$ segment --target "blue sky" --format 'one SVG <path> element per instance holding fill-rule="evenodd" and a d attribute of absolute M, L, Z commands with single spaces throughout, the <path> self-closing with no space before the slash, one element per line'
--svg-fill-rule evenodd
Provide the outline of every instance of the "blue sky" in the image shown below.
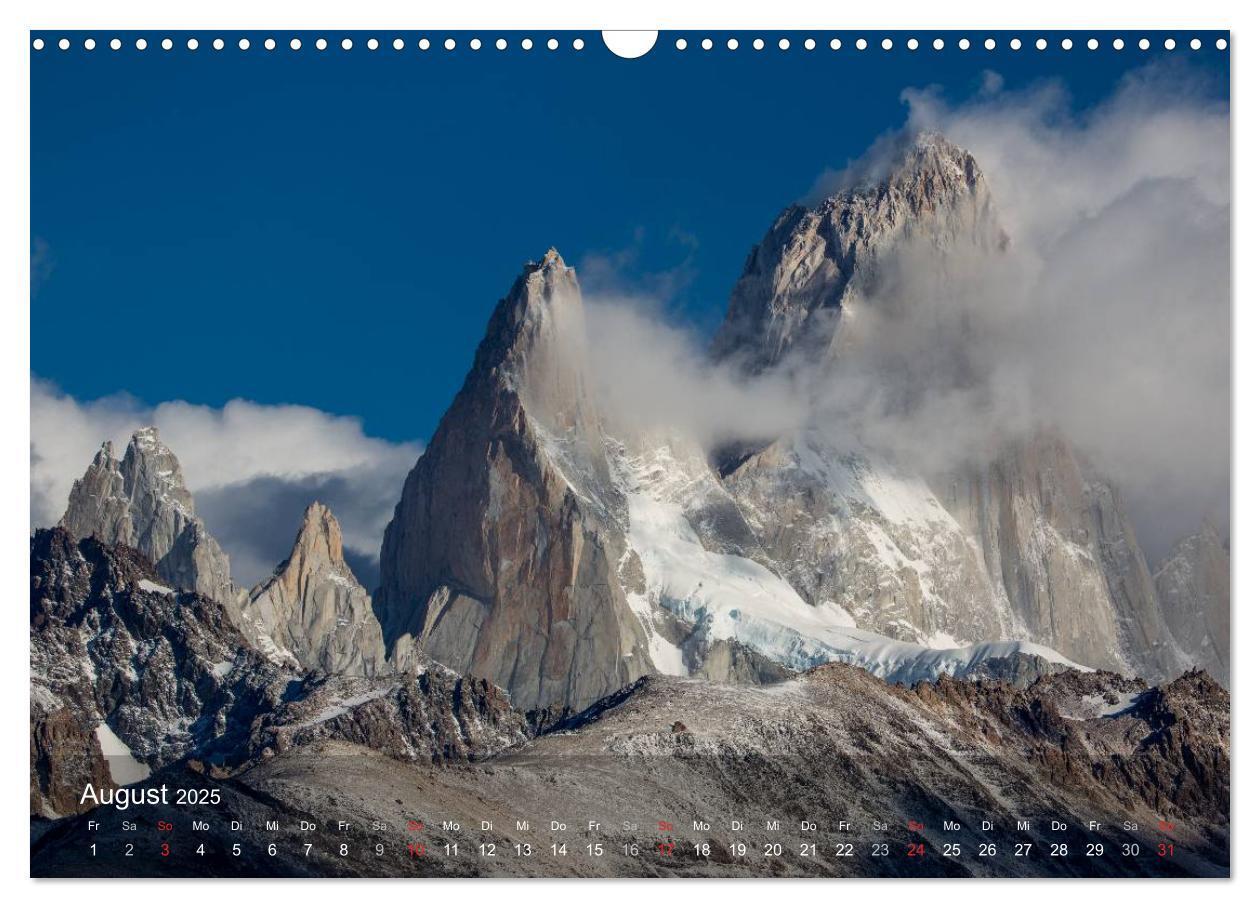
<path fill-rule="evenodd" d="M 970 52 L 918 50 L 853 50 L 854 35 L 840 33 L 844 50 L 789 51 L 724 50 L 674 49 L 671 33 L 643 60 L 620 61 L 589 33 L 584 51 L 546 51 L 538 34 L 532 51 L 484 49 L 418 50 L 410 32 L 407 51 L 368 51 L 360 34 L 352 52 L 313 50 L 314 35 L 303 35 L 303 51 L 262 51 L 262 34 L 250 33 L 254 48 L 211 51 L 207 34 L 197 52 L 158 50 L 159 33 L 142 54 L 131 48 L 136 34 L 122 33 L 124 49 L 32 54 L 32 372 L 81 400 L 125 391 L 148 403 L 179 399 L 218 407 L 231 398 L 302 404 L 363 418 L 366 434 L 395 440 L 427 438 L 463 379 L 490 312 L 525 262 L 555 245 L 570 263 L 614 258 L 625 281 L 654 287 L 653 275 L 672 274 L 670 308 L 675 319 L 713 330 L 748 251 L 783 207 L 806 192 L 824 169 L 840 167 L 905 118 L 902 89 L 937 84 L 951 101 L 974 95 L 991 69 L 1014 90 L 1051 77 L 1064 83 L 1079 110 L 1109 95 L 1125 73 L 1165 51 L 1138 52 L 1137 35 L 1124 34 L 1127 50 L 1087 52 L 1080 34 L 1073 52 L 1005 49 L 985 52 L 974 34 Z M 1222 99 L 1228 95 L 1228 57 L 1208 44 L 1201 52 L 1175 51 Z"/>

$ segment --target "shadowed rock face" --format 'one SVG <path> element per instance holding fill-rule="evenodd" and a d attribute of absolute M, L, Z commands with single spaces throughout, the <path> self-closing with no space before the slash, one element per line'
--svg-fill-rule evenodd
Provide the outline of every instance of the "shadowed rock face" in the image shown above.
<path fill-rule="evenodd" d="M 290 556 L 277 569 L 273 576 L 253 589 L 244 610 L 245 623 L 257 622 L 275 644 L 287 650 L 307 669 L 358 676 L 371 676 L 387 668 L 380 626 L 372 610 L 369 594 L 359 583 L 344 560 L 341 529 L 331 510 L 316 501 L 307 508 Z"/>
<path fill-rule="evenodd" d="M 651 670 L 641 626 L 629 607 L 616 570 L 625 548 L 620 528 L 625 501 L 612 482 L 583 354 L 585 333 L 580 292 L 573 272 L 553 250 L 539 263 L 531 264 L 496 308 L 465 383 L 408 479 L 381 548 L 381 587 L 375 602 L 391 655 L 399 669 L 410 665 L 417 648 L 456 670 L 487 678 L 508 690 L 517 707 L 581 707 Z"/>
<path fill-rule="evenodd" d="M 1215 528 L 1205 521 L 1199 532 L 1181 541 L 1153 576 L 1164 617 L 1175 638 L 1188 657 L 1223 684 L 1228 685 L 1230 669 L 1230 555 Z"/>
<path fill-rule="evenodd" d="M 195 591 L 230 606 L 235 603 L 237 592 L 232 582 L 228 558 L 195 514 L 192 496 L 186 488 L 178 459 L 159 439 L 157 429 L 149 426 L 134 433 L 121 461 L 114 458 L 112 444 L 106 441 L 82 478 L 74 483 L 62 524 L 76 539 L 94 536 L 106 544 L 125 545 L 142 553 L 153 562 L 161 578 L 177 588 Z"/>

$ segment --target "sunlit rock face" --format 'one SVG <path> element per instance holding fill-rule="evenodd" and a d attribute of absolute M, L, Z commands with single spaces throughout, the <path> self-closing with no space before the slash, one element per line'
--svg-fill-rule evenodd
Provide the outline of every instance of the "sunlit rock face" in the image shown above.
<path fill-rule="evenodd" d="M 487 678 L 506 689 L 518 707 L 584 706 L 652 670 L 641 625 L 629 607 L 616 570 L 623 553 L 624 500 L 612 481 L 584 354 L 585 331 L 580 291 L 574 274 L 554 251 L 527 267 L 494 312 L 465 383 L 409 477 L 381 548 L 382 581 L 376 604 L 394 663 L 405 669 L 416 647 L 456 670 Z"/>
<path fill-rule="evenodd" d="M 278 646 L 290 652 L 307 669 L 358 676 L 371 676 L 387 668 L 380 626 L 372 610 L 370 597 L 344 560 L 341 529 L 331 510 L 316 501 L 307 508 L 290 556 L 278 566 L 273 576 L 251 590 L 244 612 L 245 623 L 255 623 Z"/>

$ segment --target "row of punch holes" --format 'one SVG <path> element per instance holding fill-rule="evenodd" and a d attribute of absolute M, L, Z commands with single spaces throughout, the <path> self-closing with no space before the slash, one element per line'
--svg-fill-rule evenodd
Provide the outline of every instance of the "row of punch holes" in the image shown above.
<path fill-rule="evenodd" d="M 746 43 L 756 52 L 775 45 L 780 51 L 792 50 L 793 40 L 785 37 L 769 41 L 757 36 Z M 839 37 L 819 40 L 809 36 L 799 42 L 806 52 L 824 46 L 833 51 L 840 51 L 845 45 Z M 376 51 L 388 45 L 396 51 L 403 51 L 410 45 L 401 36 L 385 42 L 371 36 L 361 44 L 369 51 Z M 414 44 L 418 50 L 426 51 L 440 46 L 449 52 L 460 48 L 461 43 L 451 36 L 437 43 L 423 36 Z M 1053 43 L 1044 36 L 1032 40 L 1032 46 L 1041 52 L 1055 46 L 1065 51 L 1073 50 L 1075 44 L 1072 38 L 1065 37 Z M 711 51 L 722 44 L 706 36 L 694 44 L 702 51 Z M 486 46 L 480 37 L 471 37 L 462 43 L 468 50 L 477 51 Z M 320 37 L 311 42 L 316 51 L 324 51 L 334 45 L 326 38 Z M 343 51 L 352 51 L 358 44 L 352 37 L 344 37 L 337 43 Z M 202 45 L 198 37 L 188 37 L 182 44 L 189 51 L 198 51 Z M 266 51 L 273 51 L 282 45 L 274 38 L 266 37 L 259 44 Z M 507 38 L 499 37 L 491 43 L 496 50 L 506 51 L 513 45 Z M 904 40 L 905 50 L 914 51 L 925 45 L 915 36 Z M 990 37 L 978 41 L 978 45 L 988 51 L 997 50 L 998 40 Z M 730 37 L 724 42 L 727 51 L 738 51 L 743 45 L 738 37 Z M 210 39 L 209 47 L 216 51 L 223 51 L 229 45 L 222 37 Z M 885 37 L 877 43 L 884 52 L 894 50 L 898 44 L 890 37 Z M 84 51 L 93 51 L 99 46 L 95 37 L 85 37 L 80 45 Z M 944 38 L 938 37 L 927 44 L 935 51 L 943 51 L 949 44 Z M 535 48 L 534 38 L 524 37 L 517 42 L 520 50 L 529 51 Z M 694 46 L 685 37 L 678 37 L 674 43 L 675 49 L 682 52 Z M 161 38 L 158 46 L 164 51 L 173 51 L 177 45 L 173 38 Z M 290 51 L 300 51 L 305 46 L 301 38 L 294 36 L 287 42 Z M 1082 42 L 1088 50 L 1095 51 L 1103 45 L 1099 38 L 1091 37 Z M 121 51 L 124 46 L 123 39 L 115 37 L 105 43 L 111 51 Z M 239 51 L 248 51 L 254 46 L 248 37 L 241 37 L 235 42 Z M 960 37 L 955 44 L 959 50 L 966 51 L 974 47 L 971 38 Z M 558 38 L 550 37 L 543 44 L 548 51 L 558 51 L 562 45 Z M 69 51 L 74 46 L 70 38 L 62 37 L 55 42 L 60 51 Z M 584 38 L 576 37 L 566 43 L 575 51 L 582 51 L 586 45 Z M 857 38 L 852 45 L 857 51 L 866 51 L 871 45 L 866 38 Z M 136 50 L 143 51 L 149 48 L 148 38 L 139 37 L 132 43 Z M 1013 36 L 1007 43 L 1012 51 L 1024 48 L 1024 40 Z M 35 37 L 31 43 L 34 51 L 43 51 L 47 45 L 43 37 Z M 1135 42 L 1139 50 L 1148 51 L 1153 45 L 1149 38 L 1143 37 Z M 1110 40 L 1111 48 L 1118 51 L 1125 49 L 1126 43 L 1120 36 Z M 1190 50 L 1197 51 L 1203 47 L 1203 40 L 1194 36 L 1187 43 Z M 1163 40 L 1164 49 L 1171 52 L 1178 47 L 1177 39 L 1169 37 Z M 1227 50 L 1228 42 L 1223 36 L 1214 42 L 1218 50 Z"/>

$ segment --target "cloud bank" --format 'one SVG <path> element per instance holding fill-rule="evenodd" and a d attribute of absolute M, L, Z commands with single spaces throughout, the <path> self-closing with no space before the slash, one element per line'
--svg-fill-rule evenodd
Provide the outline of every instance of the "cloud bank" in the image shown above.
<path fill-rule="evenodd" d="M 135 429 L 152 423 L 179 459 L 199 514 L 230 556 L 236 582 L 249 585 L 266 576 L 290 551 L 305 506 L 316 497 L 332 508 L 342 526 L 348 559 L 369 590 L 375 582 L 380 541 L 407 472 L 423 449 L 418 443 L 395 443 L 365 435 L 359 420 L 297 405 L 266 405 L 235 399 L 220 409 L 173 400 L 150 407 L 125 394 L 88 401 L 77 400 L 36 377 L 31 390 L 31 526 L 51 526 L 61 518 L 73 480 L 81 476 L 102 441 L 110 439 L 120 452 Z"/>

